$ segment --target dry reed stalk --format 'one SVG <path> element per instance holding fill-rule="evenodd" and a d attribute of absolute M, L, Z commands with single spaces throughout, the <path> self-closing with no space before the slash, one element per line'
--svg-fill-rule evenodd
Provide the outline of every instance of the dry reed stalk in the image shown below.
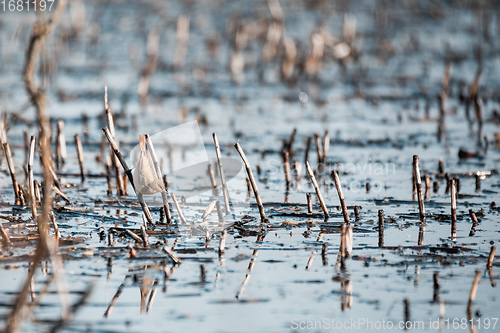
<path fill-rule="evenodd" d="M 335 169 L 333 172 L 333 176 L 335 184 L 339 198 L 341 204 L 344 221 L 346 224 L 350 224 L 349 216 L 347 208 L 342 190 L 341 183 L 339 179 L 338 173 Z"/>
<path fill-rule="evenodd" d="M 224 229 L 221 234 L 220 238 L 218 251 L 219 255 L 219 257 L 223 257 L 225 249 L 226 240 L 227 236 L 227 231 L 228 230 Z"/>
<path fill-rule="evenodd" d="M 30 196 L 30 203 L 32 214 L 32 218 L 35 219 L 37 218 L 37 206 L 36 202 L 34 186 L 33 171 L 33 166 L 35 150 L 35 136 L 31 136 L 29 147 L 29 151 L 28 166 L 27 168 L 28 172 L 28 192 Z"/>
<path fill-rule="evenodd" d="M 492 246 L 490 250 L 490 251 L 486 267 L 486 269 L 491 269 L 492 267 L 493 262 L 495 254 L 496 247 L 494 246 Z"/>
<path fill-rule="evenodd" d="M 84 160 L 83 150 L 82 143 L 78 134 L 75 134 L 74 137 L 78 160 L 79 164 L 80 172 L 81 182 L 84 182 L 85 179 L 84 166 L 83 162 Z"/>
<path fill-rule="evenodd" d="M 216 201 L 216 206 L 218 217 L 219 223 L 224 223 L 224 217 L 222 211 L 221 205 L 219 200 Z"/>
<path fill-rule="evenodd" d="M 405 324 L 410 322 L 410 300 L 407 298 L 405 298 L 403 302 L 404 306 L 404 320 L 405 326 L 407 325 Z"/>
<path fill-rule="evenodd" d="M 157 279 L 155 279 L 151 292 L 148 299 L 146 309 L 146 313 L 149 313 L 152 307 L 156 293 L 158 284 L 159 284 L 159 280 Z"/>
<path fill-rule="evenodd" d="M 127 195 L 124 189 L 123 178 L 118 162 L 118 158 L 113 153 L 114 149 L 110 146 L 111 149 L 110 156 L 112 163 L 112 165 L 115 171 L 115 176 L 117 188 L 117 195 L 121 196 Z M 115 129 L 113 116 L 110 107 L 109 109 L 108 94 L 108 90 L 106 85 L 105 87 L 105 93 L 104 97 L 105 109 L 105 113 L 110 136 L 115 142 L 116 149 L 119 149 L 119 143 L 115 141 Z M 108 140 L 109 143 L 109 137 Z"/>
<path fill-rule="evenodd" d="M 111 168 L 112 170 L 111 162 L 109 159 L 105 164 L 106 174 L 107 190 L 107 194 L 108 196 L 112 195 L 112 191 L 111 176 Z"/>
<path fill-rule="evenodd" d="M 419 231 L 417 244 L 420 246 L 423 245 L 424 240 L 425 228 L 426 223 L 420 223 L 419 227 Z"/>
<path fill-rule="evenodd" d="M 308 173 L 314 188 L 324 214 L 327 219 L 329 215 L 327 207 L 323 199 L 320 189 L 313 171 L 308 161 L 306 161 L 306 169 Z"/>
<path fill-rule="evenodd" d="M 438 163 L 438 171 L 439 175 L 443 175 L 444 173 L 444 162 L 443 160 L 439 160 Z"/>
<path fill-rule="evenodd" d="M 53 187 L 53 191 L 59 196 L 63 199 L 64 199 L 67 204 L 71 204 L 71 202 L 67 196 L 65 195 L 64 194 L 58 187 L 54 186 Z M 36 180 L 34 183 L 35 184 L 37 184 Z M 36 186 L 35 188 L 35 194 L 36 192 Z"/>
<path fill-rule="evenodd" d="M 3 145 L 3 150 L 6 157 L 8 167 L 11 178 L 15 196 L 15 205 L 23 205 L 25 204 L 23 195 L 15 174 L 15 169 L 10 148 L 10 146 L 7 142 L 3 142 L 2 147 Z"/>
<path fill-rule="evenodd" d="M 147 59 L 142 70 L 138 88 L 138 92 L 141 103 L 145 104 L 147 99 L 147 95 L 149 90 L 150 80 L 151 75 L 155 72 L 157 66 L 159 55 L 158 57 L 158 52 L 160 36 L 159 32 L 155 28 L 148 32 L 147 41 Z"/>
<path fill-rule="evenodd" d="M 113 296 L 108 307 L 105 312 L 103 316 L 105 317 L 103 318 L 108 318 L 115 305 L 123 291 L 125 287 L 126 280 L 131 276 L 127 275 L 126 275 L 124 279 L 118 288 L 116 292 Z"/>
<path fill-rule="evenodd" d="M 304 164 L 306 164 L 308 162 L 309 152 L 312 140 L 312 138 L 311 137 L 307 137 L 306 140 L 306 144 L 304 158 Z"/>
<path fill-rule="evenodd" d="M 9 247 L 12 246 L 11 240 L 10 239 L 7 233 L 6 234 L 4 227 L 3 229 L 3 225 L 0 221 L 0 235 L 5 245 Z"/>
<path fill-rule="evenodd" d="M 314 133 L 316 146 L 317 160 L 317 170 L 319 174 L 323 173 L 323 152 L 324 152 L 323 148 L 320 134 L 317 132 Z"/>
<path fill-rule="evenodd" d="M 312 253 L 312 256 L 310 257 L 309 258 L 305 268 L 307 270 L 309 270 L 312 265 L 312 263 L 313 263 L 316 252 L 314 250 Z"/>
<path fill-rule="evenodd" d="M 262 202 L 253 174 L 251 168 L 250 164 L 244 152 L 239 143 L 237 143 L 234 145 L 239 154 L 242 159 L 245 166 L 248 177 L 252 186 L 252 187 L 257 204 L 258 207 L 261 220 L 261 224 L 267 222 L 267 220 Z"/>
<path fill-rule="evenodd" d="M 289 156 L 289 152 L 288 151 L 284 153 L 284 170 L 285 176 L 286 184 L 287 188 L 291 182 L 291 172 Z"/>
<path fill-rule="evenodd" d="M 211 213 L 215 207 L 218 200 L 213 200 L 207 207 L 201 218 L 204 221 Z"/>
<path fill-rule="evenodd" d="M 308 213 L 311 214 L 312 214 L 313 210 L 312 197 L 311 193 L 306 193 L 306 197 L 307 203 Z"/>
<path fill-rule="evenodd" d="M 65 136 L 63 131 L 65 123 L 64 120 L 59 120 L 57 123 L 56 149 L 56 166 L 57 170 L 60 170 L 64 166 L 67 155 L 66 141 Z"/>
<path fill-rule="evenodd" d="M 160 166 L 158 162 L 156 152 L 153 143 L 149 134 L 145 134 L 145 137 L 147 145 L 148 146 L 153 163 L 154 168 L 157 176 L 159 180 L 162 180 L 162 176 Z M 168 200 L 168 191 L 166 186 L 164 183 L 164 191 L 161 192 L 163 203 L 163 209 L 166 215 L 167 223 L 168 224 L 170 225 L 172 223 L 172 219 L 169 205 Z"/>
<path fill-rule="evenodd" d="M 179 15 L 177 21 L 177 33 L 176 37 L 177 39 L 175 52 L 174 56 L 173 65 L 174 69 L 179 69 L 183 67 L 187 50 L 187 45 L 189 38 L 189 17 L 185 15 Z"/>
<path fill-rule="evenodd" d="M 128 166 L 123 156 L 119 150 L 117 145 L 108 128 L 102 128 L 103 131 L 107 139 L 114 154 L 121 164 L 137 196 L 133 180 L 132 170 Z M 139 200 L 139 202 L 147 220 L 149 223 L 153 223 L 152 217 L 148 207 L 143 200 Z"/>
<path fill-rule="evenodd" d="M 294 166 L 295 176 L 295 180 L 297 184 L 298 188 L 299 189 L 302 167 L 302 166 L 299 161 L 295 160 L 293 164 Z"/>
<path fill-rule="evenodd" d="M 251 259 L 248 267 L 248 271 L 235 297 L 237 299 L 241 299 L 241 297 L 247 284 L 251 274 L 257 258 L 258 252 L 258 250 L 254 250 L 252 254 L 252 258 Z M 262 236 L 258 236 L 257 243 L 261 237 Z"/>
<path fill-rule="evenodd" d="M 341 227 L 340 238 L 340 246 L 339 250 L 340 264 L 342 270 L 345 270 L 346 248 L 346 240 L 347 242 L 346 235 L 347 223 L 342 223 Z"/>
<path fill-rule="evenodd" d="M 290 159 L 293 155 L 294 157 L 293 148 L 293 143 L 294 143 L 297 132 L 297 130 L 298 129 L 294 128 L 288 141 L 287 145 L 287 149 Z"/>
<path fill-rule="evenodd" d="M 60 232 L 60 230 L 58 226 L 54 212 L 51 212 L 50 215 L 51 221 L 53 225 L 55 237 L 55 243 L 57 249 L 59 245 L 59 241 L 61 237 Z"/>
<path fill-rule="evenodd" d="M 166 246 L 164 246 L 163 249 L 163 251 L 167 253 L 167 254 L 173 262 L 175 266 L 177 266 L 181 264 L 181 259 L 174 254 L 173 250 L 170 249 Z"/>
<path fill-rule="evenodd" d="M 470 210 L 469 208 L 469 214 L 471 218 L 472 222 L 471 230 L 470 231 L 469 236 L 474 236 L 475 234 L 476 229 L 478 224 L 478 221 L 476 215 L 471 208 Z"/>
<path fill-rule="evenodd" d="M 359 212 L 360 207 L 358 206 L 354 206 L 355 221 L 359 221 L 361 220 L 360 211 Z"/>
<path fill-rule="evenodd" d="M 454 238 L 456 237 L 456 225 L 457 221 L 456 208 L 456 198 L 455 183 L 455 179 L 451 179 L 450 181 L 451 197 L 451 237 Z"/>
<path fill-rule="evenodd" d="M 326 160 L 328 155 L 330 144 L 330 139 L 328 130 L 325 130 L 324 136 L 323 139 L 323 146 L 322 161 L 325 168 Z"/>
<path fill-rule="evenodd" d="M 211 183 L 212 188 L 213 188 L 212 192 L 214 196 L 216 196 L 218 195 L 217 186 L 213 169 L 213 166 L 210 164 L 208 164 L 208 172 Z"/>
<path fill-rule="evenodd" d="M 472 308 L 473 304 L 476 294 L 479 281 L 481 277 L 481 272 L 477 270 L 475 272 L 475 276 L 471 289 L 469 296 L 468 304 L 467 309 L 467 313 L 469 318 L 472 318 Z"/>
<path fill-rule="evenodd" d="M 379 237 L 378 241 L 378 245 L 379 247 L 383 247 L 384 245 L 384 212 L 381 208 L 379 211 L 378 209 L 378 237 Z"/>
<path fill-rule="evenodd" d="M 425 208 L 423 195 L 422 190 L 421 178 L 420 173 L 419 163 L 419 159 L 418 155 L 413 155 L 413 172 L 415 179 L 416 188 L 418 201 L 419 211 L 420 220 L 421 222 L 425 222 Z"/>
<path fill-rule="evenodd" d="M 231 210 L 229 200 L 229 196 L 225 178 L 225 175 L 222 163 L 222 159 L 220 147 L 218 139 L 216 133 L 213 133 L 213 138 L 216 154 L 217 161 L 219 170 L 219 174 L 221 179 L 222 194 L 223 194 L 225 208 L 226 214 L 227 215 L 231 213 Z"/>
<path fill-rule="evenodd" d="M 200 264 L 200 280 L 202 283 L 206 282 L 206 268 L 204 264 Z"/>
<path fill-rule="evenodd" d="M 133 239 L 134 240 L 138 243 L 143 243 L 143 239 L 130 230 L 128 229 L 125 230 L 126 235 Z"/>
<path fill-rule="evenodd" d="M 324 242 L 322 246 L 322 254 L 321 252 L 323 266 L 327 266 L 328 264 L 327 254 L 328 248 L 328 243 L 326 242 Z"/>
<path fill-rule="evenodd" d="M 433 302 L 439 302 L 439 291 L 440 287 L 439 276 L 439 272 L 434 272 L 433 277 Z"/>
<path fill-rule="evenodd" d="M 187 220 L 185 218 L 181 208 L 178 202 L 174 193 L 172 192 L 170 192 L 170 194 L 171 196 L 178 213 L 180 219 L 182 223 L 182 224 L 186 225 L 187 224 Z"/>
<path fill-rule="evenodd" d="M 430 196 L 431 186 L 431 181 L 429 176 L 427 175 L 424 176 L 425 190 L 425 200 L 428 200 Z"/>
<path fill-rule="evenodd" d="M 149 244 L 148 239 L 148 237 L 145 226 L 143 224 L 141 227 L 141 233 L 143 245 L 146 248 L 148 248 Z"/>

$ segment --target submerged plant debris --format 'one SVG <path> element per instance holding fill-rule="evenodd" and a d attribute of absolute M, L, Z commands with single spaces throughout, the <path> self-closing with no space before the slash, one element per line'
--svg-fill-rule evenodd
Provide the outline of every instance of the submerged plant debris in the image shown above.
<path fill-rule="evenodd" d="M 0 331 L 128 332 L 205 331 L 215 332 L 338 331 L 380 332 L 404 331 L 425 332 L 497 332 L 500 328 L 498 311 L 500 264 L 495 251 L 500 235 L 500 145 L 499 4 L 491 1 L 238 1 L 108 1 L 56 0 L 42 12 L 4 8 L 0 16 L 1 157 L 0 162 Z"/>

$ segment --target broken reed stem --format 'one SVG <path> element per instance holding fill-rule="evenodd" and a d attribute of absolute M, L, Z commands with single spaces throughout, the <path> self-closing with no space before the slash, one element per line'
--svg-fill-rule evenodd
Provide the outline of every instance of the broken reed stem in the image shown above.
<path fill-rule="evenodd" d="M 359 221 L 361 220 L 360 211 L 359 212 L 360 206 L 354 206 L 355 221 Z"/>
<path fill-rule="evenodd" d="M 206 268 L 204 264 L 200 264 L 200 280 L 202 283 L 206 282 Z"/>
<path fill-rule="evenodd" d="M 496 247 L 494 246 L 492 246 L 490 250 L 490 251 L 486 267 L 486 269 L 491 269 L 492 267 L 493 262 L 495 254 Z"/>
<path fill-rule="evenodd" d="M 323 145 L 323 152 L 322 154 L 323 164 L 326 164 L 326 161 L 329 149 L 330 144 L 330 140 L 328 130 L 326 130 L 324 134 Z"/>
<path fill-rule="evenodd" d="M 288 151 L 284 153 L 284 170 L 285 176 L 286 184 L 287 188 L 291 182 L 291 171 L 289 157 L 289 153 Z"/>
<path fill-rule="evenodd" d="M 172 249 L 170 249 L 166 246 L 164 246 L 163 249 L 174 263 L 174 265 L 178 266 L 179 265 L 181 264 L 181 259 L 175 255 Z"/>
<path fill-rule="evenodd" d="M 74 137 L 77 154 L 79 164 L 81 180 L 83 183 L 85 179 L 84 166 L 83 162 L 84 160 L 83 149 L 81 140 L 78 134 L 75 134 Z"/>
<path fill-rule="evenodd" d="M 440 287 L 439 276 L 439 272 L 434 272 L 433 277 L 433 302 L 438 302 L 439 300 L 439 291 Z"/>
<path fill-rule="evenodd" d="M 481 276 L 481 272 L 477 270 L 475 272 L 475 277 L 472 286 L 469 296 L 468 304 L 467 309 L 467 313 L 470 319 L 471 317 L 472 319 L 472 308 L 473 302 L 475 298 L 479 281 Z"/>
<path fill-rule="evenodd" d="M 329 215 L 327 207 L 323 199 L 320 189 L 313 171 L 308 161 L 306 161 L 306 169 L 308 173 L 314 188 L 324 214 L 327 219 Z"/>
<path fill-rule="evenodd" d="M 431 181 L 429 176 L 427 175 L 424 176 L 425 190 L 425 200 L 428 200 L 430 196 L 431 185 Z"/>
<path fill-rule="evenodd" d="M 32 135 L 30 141 L 29 148 L 28 169 L 27 167 L 28 173 L 28 187 L 30 198 L 30 202 L 32 213 L 32 218 L 36 220 L 37 214 L 37 208 L 35 194 L 33 174 L 33 166 L 35 150 L 35 140 L 36 142 L 35 136 Z"/>
<path fill-rule="evenodd" d="M 419 163 L 419 159 L 418 155 L 413 155 L 413 172 L 415 180 L 417 194 L 419 210 L 420 220 L 421 222 L 425 222 L 425 208 L 423 195 L 422 190 L 421 178 L 420 174 Z"/>
<path fill-rule="evenodd" d="M 161 181 L 162 180 L 162 176 L 155 149 L 153 143 L 149 134 L 145 134 L 146 141 L 153 163 L 157 178 Z M 164 185 L 164 191 L 161 192 L 163 203 L 163 208 L 166 215 L 167 223 L 169 226 L 172 222 L 172 218 L 168 201 L 168 190 L 165 183 Z"/>
<path fill-rule="evenodd" d="M 296 136 L 297 130 L 298 129 L 294 128 L 291 135 L 289 140 L 288 141 L 287 146 L 287 150 L 290 157 L 294 156 L 293 155 L 293 151 L 292 147 Z"/>
<path fill-rule="evenodd" d="M 148 237 L 145 226 L 143 225 L 141 225 L 141 233 L 143 245 L 146 249 L 147 248 L 149 244 L 148 241 Z"/>
<path fill-rule="evenodd" d="M 328 249 L 328 243 L 326 242 L 324 242 L 322 246 L 322 253 L 321 253 L 323 265 L 326 266 L 328 265 L 327 253 Z"/>
<path fill-rule="evenodd" d="M 324 151 L 322 146 L 321 137 L 317 131 L 316 133 L 314 133 L 316 145 L 317 161 L 317 170 L 320 174 L 323 173 L 323 153 Z"/>
<path fill-rule="evenodd" d="M 56 166 L 57 170 L 61 169 L 64 166 L 67 153 L 66 148 L 66 141 L 63 130 L 65 124 L 64 120 L 58 120 L 57 125 L 56 147 Z"/>
<path fill-rule="evenodd" d="M 246 171 L 252 187 L 257 204 L 262 223 L 266 222 L 267 220 L 264 209 L 258 189 L 251 168 L 250 164 L 244 152 L 239 143 L 237 143 L 234 145 L 239 154 L 242 159 L 246 169 Z"/>
<path fill-rule="evenodd" d="M 212 164 L 209 163 L 208 166 L 208 172 L 211 183 L 213 190 L 212 192 L 215 197 L 218 194 L 217 187 L 217 186 L 214 173 Z"/>
<path fill-rule="evenodd" d="M 15 173 L 15 168 L 12 157 L 10 146 L 7 142 L 4 142 L 2 146 L 5 154 L 6 155 L 7 163 L 12 182 L 13 187 L 15 195 L 15 205 L 23 205 L 25 204 L 23 195 L 22 194 L 21 188 L 17 180 Z"/>
<path fill-rule="evenodd" d="M 311 214 L 312 214 L 313 210 L 312 200 L 312 196 L 311 193 L 306 193 L 306 197 L 307 203 L 308 213 Z"/>
<path fill-rule="evenodd" d="M 216 200 L 216 208 L 218 216 L 218 219 L 219 223 L 223 223 L 224 221 L 224 217 L 222 211 L 221 205 L 219 200 Z"/>
<path fill-rule="evenodd" d="M 107 127 L 102 129 L 107 139 L 114 154 L 121 164 L 131 184 L 137 197 L 137 193 L 134 185 L 132 171 L 128 166 L 123 156 L 119 150 L 117 145 L 108 128 Z M 145 215 L 148 222 L 153 224 L 153 220 L 149 209 L 146 204 L 143 200 L 139 200 L 142 209 Z"/>
<path fill-rule="evenodd" d="M 309 257 L 308 261 L 305 268 L 307 270 L 309 270 L 312 265 L 312 263 L 314 260 L 314 258 L 316 253 L 317 252 L 313 251 L 311 257 Z"/>
<path fill-rule="evenodd" d="M 350 224 L 349 216 L 347 208 L 342 190 L 341 183 L 339 179 L 338 173 L 335 169 L 333 172 L 333 176 L 335 184 L 339 198 L 341 204 L 344 221 L 346 224 Z"/>
<path fill-rule="evenodd" d="M 1 236 L 4 243 L 5 244 L 8 246 L 11 246 L 12 244 L 10 239 L 8 235 L 5 231 L 1 222 L 0 223 L 0 236 Z"/>
<path fill-rule="evenodd" d="M 410 322 L 410 300 L 407 298 L 403 300 L 404 306 L 404 322 L 405 324 Z"/>
<path fill-rule="evenodd" d="M 304 163 L 305 165 L 308 161 L 310 147 L 311 145 L 312 139 L 311 137 L 307 137 L 306 140 L 306 145 L 304 159 Z"/>
<path fill-rule="evenodd" d="M 346 243 L 347 239 L 346 235 L 347 229 L 347 225 L 346 223 L 342 223 L 341 228 L 340 250 L 340 261 L 341 269 L 343 270 L 345 269 L 346 249 Z"/>
<path fill-rule="evenodd" d="M 476 215 L 471 208 L 470 210 L 469 208 L 469 214 L 471 218 L 472 222 L 471 230 L 470 231 L 469 236 L 474 236 L 477 227 L 478 221 Z"/>
<path fill-rule="evenodd" d="M 379 211 L 378 209 L 378 234 L 379 238 L 378 241 L 378 245 L 379 247 L 383 247 L 384 245 L 384 212 L 381 208 Z"/>
<path fill-rule="evenodd" d="M 123 177 L 121 171 L 118 164 L 117 155 L 116 157 L 114 153 L 110 153 L 111 157 L 112 165 L 115 170 L 115 174 L 118 196 L 126 195 L 124 188 Z M 105 111 L 109 133 L 110 137 L 114 140 L 115 138 L 115 132 L 114 121 L 112 113 L 109 107 L 108 100 L 108 91 L 106 85 L 105 90 Z M 115 141 L 114 141 L 117 151 L 120 145 Z M 110 145 L 111 149 L 114 151 L 115 149 Z M 108 140 L 109 143 L 109 137 Z"/>
<path fill-rule="evenodd" d="M 215 207 L 218 200 L 213 200 L 207 207 L 201 218 L 203 220 L 205 220 L 211 213 Z"/>
<path fill-rule="evenodd" d="M 223 257 L 224 251 L 225 251 L 225 247 L 227 235 L 227 231 L 228 230 L 224 229 L 221 234 L 218 251 L 219 255 L 219 257 Z"/>
<path fill-rule="evenodd" d="M 179 217 L 182 223 L 183 224 L 187 224 L 187 220 L 185 218 L 181 208 L 178 202 L 174 193 L 172 192 L 170 192 L 171 197 L 178 212 Z"/>
<path fill-rule="evenodd" d="M 58 226 L 54 212 L 50 212 L 50 215 L 51 221 L 53 225 L 55 235 L 56 247 L 58 247 L 60 238 L 61 238 L 60 231 L 59 227 Z"/>
<path fill-rule="evenodd" d="M 222 191 L 224 202 L 226 213 L 226 215 L 230 214 L 231 210 L 229 202 L 229 196 L 225 178 L 225 175 L 222 163 L 222 159 L 220 147 L 217 135 L 216 133 L 213 133 L 213 138 L 216 154 L 217 161 L 219 169 L 219 174 L 221 179 L 221 183 Z"/>
<path fill-rule="evenodd" d="M 454 238 L 456 237 L 456 225 L 457 221 L 456 208 L 456 194 L 455 183 L 455 179 L 451 179 L 450 181 L 451 197 L 451 237 Z"/>

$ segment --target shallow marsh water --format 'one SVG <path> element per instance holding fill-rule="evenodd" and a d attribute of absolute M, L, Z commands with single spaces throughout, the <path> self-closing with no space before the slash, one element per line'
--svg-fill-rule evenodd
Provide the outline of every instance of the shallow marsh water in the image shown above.
<path fill-rule="evenodd" d="M 159 246 L 137 247 L 137 258 L 128 258 L 130 239 L 118 237 L 113 247 L 99 237 L 99 227 L 107 234 L 110 227 L 138 228 L 143 222 L 140 208 L 130 188 L 127 198 L 106 195 L 105 177 L 88 177 L 82 185 L 78 176 L 61 176 L 64 192 L 73 203 L 55 211 L 63 238 L 59 250 L 64 259 L 64 271 L 72 303 L 93 282 L 93 294 L 63 331 L 174 332 L 192 330 L 221 332 L 298 331 L 313 324 L 312 331 L 328 331 L 332 321 L 371 321 L 373 326 L 334 328 L 338 331 L 387 332 L 391 329 L 377 327 L 382 319 L 393 323 L 395 332 L 404 318 L 404 299 L 410 299 L 410 320 L 425 324 L 413 332 L 439 332 L 432 322 L 449 319 L 443 332 L 470 331 L 470 327 L 453 327 L 453 322 L 466 317 L 467 302 L 476 270 L 482 271 L 474 307 L 474 320 L 497 319 L 500 294 L 494 280 L 500 280 L 498 258 L 493 265 L 492 276 L 485 269 L 490 247 L 499 241 L 500 220 L 498 207 L 489 206 L 500 201 L 498 169 L 500 153 L 493 134 L 500 131 L 493 112 L 499 108 L 499 9 L 497 4 L 460 1 L 447 3 L 394 1 L 334 3 L 324 2 L 282 1 L 287 35 L 298 41 L 300 53 L 307 53 L 311 34 L 323 18 L 328 32 L 340 38 L 345 13 L 356 16 L 358 60 L 325 61 L 318 78 L 299 77 L 295 85 L 280 83 L 280 62 L 261 63 L 262 40 L 250 39 L 244 54 L 247 66 L 242 83 L 234 83 L 228 64 L 232 50 L 227 38 L 231 18 L 238 16 L 240 24 L 265 27 L 270 17 L 267 3 L 238 1 L 134 2 L 74 1 L 85 7 L 84 26 L 80 36 L 65 39 L 63 46 L 55 47 L 58 39 L 49 39 L 46 54 L 58 67 L 47 92 L 49 116 L 67 121 L 64 130 L 68 143 L 68 158 L 60 174 L 79 173 L 72 137 L 76 132 L 83 136 L 81 114 L 89 115 L 89 138 L 84 140 L 85 168 L 89 174 L 103 174 L 104 166 L 96 161 L 102 136 L 103 86 L 108 86 L 119 139 L 126 156 L 138 142 L 138 133 L 158 133 L 185 122 L 196 120 L 197 107 L 209 122 L 199 126 L 208 158 L 215 158 L 211 133 L 217 132 L 224 157 L 240 160 L 233 144 L 240 141 L 255 171 L 259 164 L 258 185 L 269 219 L 266 236 L 258 242 L 259 218 L 253 195 L 248 196 L 244 170 L 238 171 L 228 185 L 235 212 L 225 226 L 245 220 L 246 233 L 230 227 L 223 258 L 217 254 L 221 227 L 215 212 L 204 225 L 200 217 L 212 199 L 210 189 L 188 198 L 182 206 L 190 225 L 171 229 L 175 232 L 150 234 L 150 243 L 173 245 L 182 262 L 166 280 L 163 271 L 173 266 Z M 306 137 L 329 130 L 331 141 L 327 170 L 339 169 L 348 206 L 361 205 L 361 220 L 356 222 L 350 208 L 354 229 L 352 258 L 347 260 L 345 272 L 337 265 L 342 217 L 336 190 L 328 173 L 321 178 L 323 196 L 332 213 L 328 222 L 321 217 L 295 217 L 291 212 L 307 213 L 305 192 L 314 193 L 303 167 L 301 180 L 292 184 L 285 205 L 285 185 L 280 153 L 283 139 L 287 139 L 297 127 L 293 159 L 303 164 Z M 5 318 L 25 278 L 36 241 L 24 238 L 37 232 L 29 208 L 15 207 L 6 164 L 2 156 L 1 215 L 14 217 L 3 222 L 15 245 L 9 249 L 3 247 L 0 256 L 0 317 Z M 21 78 L 24 51 L 35 15 L 11 12 L 0 17 L 2 109 L 34 123 L 34 109 L 30 109 Z M 483 65 L 479 94 L 483 99 L 484 134 L 490 147 L 480 158 L 458 159 L 458 150 L 485 150 L 476 140 L 476 122 L 470 126 L 458 97 L 462 85 L 467 92 L 478 67 L 474 49 L 481 44 Z M 418 206 L 412 195 L 412 155 L 419 154 L 421 171 L 439 183 L 439 190 L 426 200 L 427 218 L 423 246 L 418 246 Z M 145 60 L 147 34 L 152 27 L 161 30 L 159 67 L 151 78 L 148 106 L 140 105 L 137 93 L 139 74 Z M 59 301 L 54 284 L 22 329 L 27 332 L 44 331 L 61 317 Z M 461 177 L 456 241 L 450 238 L 450 198 L 444 180 L 436 175 L 440 158 L 445 161 L 445 171 Z M 191 17 L 190 36 L 184 67 L 172 72 L 177 16 L 183 13 Z M 17 121 L 7 131 L 18 173 L 23 183 L 23 130 L 36 135 L 36 126 Z M 441 142 L 437 140 L 438 99 L 447 56 L 453 59 L 445 125 Z M 383 208 L 385 216 L 384 248 L 378 248 L 377 212 Z M 157 289 L 150 310 L 141 314 L 141 291 Z M 215 59 L 207 57 L 206 39 L 219 35 L 219 52 Z M 473 238 L 468 210 L 485 213 Z M 40 290 L 51 273 L 51 265 L 36 274 L 35 290 Z M 439 272 L 441 286 L 438 302 L 433 302 L 433 272 Z M 481 180 L 481 190 L 475 192 L 475 178 L 470 175 L 478 171 L 492 171 Z M 256 258 L 242 295 L 236 299 L 252 258 Z M 165 147 L 156 148 L 169 175 L 169 161 Z M 124 288 L 110 314 L 103 317 L 121 284 Z M 154 219 L 159 220 L 160 196 L 151 200 Z M 57 31 L 72 31 L 69 11 Z M 185 165 L 197 163 L 199 155 L 186 153 Z M 328 243 L 327 264 L 323 265 L 321 251 L 324 242 Z M 475 327 L 479 333 L 500 331 L 499 322 L 495 328 Z M 200 264 L 206 267 L 206 282 L 200 280 Z M 206 245 L 203 227 L 208 227 L 212 238 Z M 308 154 L 316 166 L 315 144 Z M 36 179 L 43 178 L 36 164 Z M 314 212 L 321 212 L 315 200 Z"/>

